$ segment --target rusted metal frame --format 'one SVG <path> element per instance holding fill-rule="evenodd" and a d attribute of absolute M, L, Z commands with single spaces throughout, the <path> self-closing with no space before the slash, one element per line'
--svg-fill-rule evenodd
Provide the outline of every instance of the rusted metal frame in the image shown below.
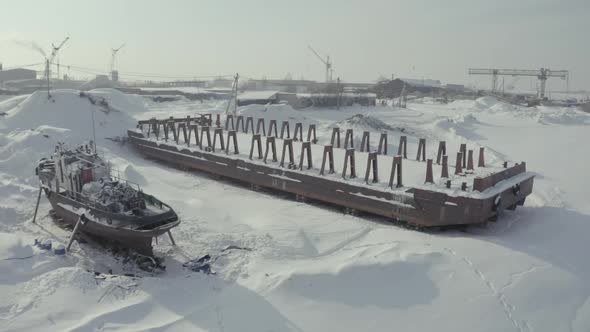
<path fill-rule="evenodd" d="M 266 136 L 266 147 L 264 157 L 264 163 L 266 163 L 269 152 L 272 152 L 272 160 L 273 162 L 277 162 L 276 144 L 275 137 L 273 136 Z"/>
<path fill-rule="evenodd" d="M 372 180 L 373 184 L 378 182 L 378 165 L 377 152 L 369 152 L 367 155 L 367 165 L 365 175 L 365 183 L 368 184 L 369 182 L 370 174 L 372 170 L 373 177 Z"/>
<path fill-rule="evenodd" d="M 312 159 L 311 144 L 308 140 L 308 142 L 302 142 L 301 149 L 301 153 L 299 163 L 299 169 L 301 170 L 303 169 L 304 159 L 306 156 L 307 160 L 307 169 L 311 169 L 312 167 Z"/>
<path fill-rule="evenodd" d="M 330 144 L 333 146 L 331 147 L 337 146 L 335 147 L 340 148 L 340 141 L 341 143 L 340 136 L 340 128 L 338 127 L 336 127 L 332 129 L 331 139 Z M 335 144 L 336 142 L 336 146 Z"/>
<path fill-rule="evenodd" d="M 439 164 L 441 163 L 442 157 L 442 156 L 446 155 L 446 142 L 444 141 L 440 141 L 439 144 L 437 152 L 436 163 Z"/>
<path fill-rule="evenodd" d="M 480 147 L 479 149 L 478 162 L 478 167 L 485 167 L 484 152 L 484 147 Z"/>
<path fill-rule="evenodd" d="M 193 132 L 194 133 L 195 141 L 195 145 L 200 146 L 200 143 L 198 126 L 199 125 L 193 124 L 189 126 L 188 135 L 188 139 L 187 146 L 189 146 L 191 144 L 189 143 L 192 137 L 191 137 Z"/>
<path fill-rule="evenodd" d="M 216 148 L 217 137 L 219 137 L 220 147 L 221 151 L 225 150 L 225 146 L 223 133 L 223 129 L 221 128 L 215 128 L 214 131 L 213 137 L 212 152 L 215 152 Z"/>
<path fill-rule="evenodd" d="M 398 148 L 398 152 L 397 155 L 399 155 L 403 156 L 404 159 L 407 159 L 407 136 L 400 136 L 400 140 Z"/>
<path fill-rule="evenodd" d="M 348 148 L 350 149 L 346 149 L 345 156 L 344 164 L 343 166 L 342 177 L 346 179 L 347 168 L 348 170 L 348 166 L 350 163 L 350 178 L 356 178 L 355 159 L 355 152 L 354 148 Z"/>
<path fill-rule="evenodd" d="M 447 178 L 449 177 L 448 168 L 448 157 L 447 155 L 443 155 L 442 158 L 441 177 L 442 178 Z"/>
<path fill-rule="evenodd" d="M 288 138 L 283 140 L 283 145 L 281 159 L 279 166 L 284 168 L 285 156 L 287 152 L 288 154 L 289 159 L 288 168 L 292 170 L 295 166 L 294 155 L 293 148 L 292 139 Z"/>
<path fill-rule="evenodd" d="M 181 130 L 183 135 L 184 141 L 184 143 L 187 144 L 187 147 L 190 143 L 190 139 L 188 135 L 187 134 L 186 123 L 179 123 L 178 126 L 178 130 L 180 134 Z M 177 135 L 176 144 L 180 143 L 179 142 L 179 139 L 180 135 L 181 134 Z"/>
<path fill-rule="evenodd" d="M 393 157 L 392 165 L 391 170 L 389 182 L 389 187 L 393 189 L 394 177 L 396 180 L 396 187 L 399 187 L 398 188 L 403 186 L 402 177 L 402 156 L 398 155 Z"/>
<path fill-rule="evenodd" d="M 244 119 L 243 115 L 238 115 L 236 118 L 236 126 L 235 130 L 238 131 L 245 132 L 244 123 Z"/>
<path fill-rule="evenodd" d="M 461 144 L 460 147 L 461 156 L 462 156 L 461 162 L 461 166 L 462 168 L 466 168 L 467 166 L 466 159 L 467 161 L 467 148 L 466 144 Z"/>
<path fill-rule="evenodd" d="M 473 155 L 473 150 L 468 150 L 467 170 L 469 173 L 473 173 L 474 168 Z"/>
<path fill-rule="evenodd" d="M 463 155 L 460 151 L 459 153 L 458 151 L 456 159 L 455 171 L 455 175 L 459 175 L 463 173 L 463 168 L 462 163 Z"/>
<path fill-rule="evenodd" d="M 257 134 L 261 133 L 260 132 L 260 129 L 262 129 L 262 132 L 263 136 L 267 136 L 265 126 L 265 122 L 264 118 L 260 118 L 257 120 L 256 133 Z"/>
<path fill-rule="evenodd" d="M 426 150 L 426 139 L 424 138 L 420 138 L 418 147 L 416 160 L 419 161 L 422 159 L 421 161 L 426 161 L 426 156 L 425 158 Z"/>
<path fill-rule="evenodd" d="M 388 135 L 386 132 L 382 132 L 380 135 L 380 137 L 378 147 L 378 151 L 377 149 L 378 154 L 380 154 L 387 155 L 388 147 Z"/>
<path fill-rule="evenodd" d="M 344 143 L 344 149 L 348 149 L 350 148 L 354 149 L 354 143 L 353 130 L 351 129 L 347 129 L 346 131 Z"/>
<path fill-rule="evenodd" d="M 280 137 L 281 139 L 285 138 L 284 135 L 286 129 L 286 134 L 287 134 L 286 138 L 290 138 L 290 126 L 288 121 L 283 121 L 282 124 L 281 128 Z"/>
<path fill-rule="evenodd" d="M 235 130 L 234 119 L 233 115 L 231 114 L 227 114 L 226 117 L 225 126 L 225 130 Z M 229 126 L 231 123 L 231 129 Z"/>
<path fill-rule="evenodd" d="M 314 144 L 318 143 L 317 142 L 316 128 L 315 124 L 310 124 L 308 127 L 307 141 L 309 141 Z"/>
<path fill-rule="evenodd" d="M 225 153 L 228 154 L 229 154 L 230 147 L 230 143 L 233 143 L 234 150 L 234 154 L 239 154 L 239 150 L 237 137 L 236 132 L 235 130 L 229 130 L 227 136 L 227 143 L 225 149 Z"/>
<path fill-rule="evenodd" d="M 427 159 L 426 170 L 426 174 L 425 183 L 429 183 L 432 184 L 434 183 L 433 172 L 433 160 L 431 159 Z"/>
<path fill-rule="evenodd" d="M 363 134 L 361 142 L 360 151 L 361 152 L 370 152 L 370 132 L 368 131 L 364 131 Z"/>
<path fill-rule="evenodd" d="M 253 117 L 249 116 L 246 119 L 245 127 L 244 132 L 248 134 L 250 129 L 254 134 L 254 130 Z"/>
<path fill-rule="evenodd" d="M 295 126 L 293 138 L 294 141 L 303 141 L 302 127 L 302 123 L 300 122 L 299 122 L 295 124 Z"/>
<path fill-rule="evenodd" d="M 215 128 L 219 128 L 221 127 L 220 114 L 216 114 L 215 127 Z"/>
<path fill-rule="evenodd" d="M 269 126 L 268 133 L 269 136 L 273 136 L 272 133 L 274 128 L 274 137 L 278 137 L 277 123 L 276 120 L 270 120 Z"/>
<path fill-rule="evenodd" d="M 333 150 L 333 146 L 331 145 L 326 145 L 324 147 L 322 163 L 320 171 L 320 175 L 324 175 L 326 160 L 327 159 L 328 159 L 329 167 L 329 174 L 331 174 L 335 173 L 334 162 Z"/>
<path fill-rule="evenodd" d="M 263 157 L 262 145 L 261 140 L 261 135 L 259 134 L 253 134 L 252 136 L 251 147 L 249 155 L 249 159 L 252 160 L 255 146 L 257 147 L 258 157 L 258 159 L 262 159 Z"/>
<path fill-rule="evenodd" d="M 204 126 L 201 128 L 201 132 L 199 142 L 199 147 L 202 151 L 203 147 L 203 141 L 204 135 L 207 140 L 207 144 L 206 149 L 211 149 L 212 145 L 211 137 L 210 128 L 209 126 Z"/>

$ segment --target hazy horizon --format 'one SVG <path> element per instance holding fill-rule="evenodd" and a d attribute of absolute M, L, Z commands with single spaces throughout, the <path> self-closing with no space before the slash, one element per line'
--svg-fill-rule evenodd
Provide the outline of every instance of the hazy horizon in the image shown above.
<path fill-rule="evenodd" d="M 587 2 L 579 0 L 561 1 L 541 0 L 480 2 L 460 0 L 442 2 L 430 0 L 406 1 L 297 1 L 221 1 L 217 2 L 177 1 L 105 1 L 97 2 L 59 1 L 50 2 L 22 1 L 4 5 L 0 33 L 0 61 L 6 68 L 42 62 L 43 58 L 39 52 L 22 45 L 36 43 L 49 53 L 51 43 L 59 43 L 67 36 L 71 37 L 59 55 L 62 64 L 108 71 L 111 55 L 109 49 L 127 43 L 117 56 L 116 66 L 123 79 L 141 79 L 140 74 L 151 73 L 182 77 L 228 75 L 238 72 L 244 77 L 261 78 L 282 78 L 289 74 L 295 79 L 324 80 L 324 67 L 308 49 L 309 44 L 322 54 L 329 54 L 333 62 L 335 76 L 347 81 L 375 81 L 379 76 L 438 79 L 446 83 L 477 84 L 482 87 L 489 87 L 489 77 L 468 77 L 468 67 L 533 69 L 544 68 L 570 70 L 570 90 L 590 89 L 590 68 L 585 64 L 590 55 L 590 47 L 583 36 L 590 27 Z M 565 81 L 550 78 L 547 85 L 550 90 L 566 90 Z M 522 87 L 532 86 L 536 80 L 521 78 L 514 82 Z M 62 72 L 74 76 L 89 76 L 89 73 L 63 68 Z"/>

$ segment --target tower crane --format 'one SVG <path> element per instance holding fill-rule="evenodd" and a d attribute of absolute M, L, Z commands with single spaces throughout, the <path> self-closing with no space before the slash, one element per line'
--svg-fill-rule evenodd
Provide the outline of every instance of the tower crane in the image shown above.
<path fill-rule="evenodd" d="M 125 43 L 123 43 L 117 48 L 112 48 L 111 51 L 111 57 L 110 68 L 111 78 L 113 81 L 117 81 L 118 79 L 118 73 L 119 72 L 115 71 L 115 61 L 116 55 L 119 50 L 125 46 Z"/>
<path fill-rule="evenodd" d="M 325 75 L 326 83 L 328 83 L 332 81 L 332 76 L 333 72 L 331 60 L 329 55 L 327 55 L 325 59 L 318 54 L 312 47 L 308 45 L 308 47 L 322 63 L 324 63 L 326 72 Z"/>
<path fill-rule="evenodd" d="M 60 46 L 55 46 L 53 43 L 51 44 L 52 48 L 52 50 L 49 58 L 46 58 L 45 79 L 49 80 L 51 75 L 51 69 L 50 67 L 53 63 L 59 51 L 69 39 L 69 37 L 67 37 L 58 45 Z"/>
<path fill-rule="evenodd" d="M 469 75 L 492 75 L 492 92 L 496 92 L 498 76 L 511 76 L 515 77 L 520 76 L 528 76 L 537 77 L 540 82 L 540 86 L 538 96 L 541 100 L 545 98 L 546 80 L 550 77 L 558 77 L 563 79 L 567 79 L 569 75 L 569 71 L 565 70 L 553 70 L 546 68 L 541 68 L 538 70 L 505 69 L 492 69 L 470 68 L 468 71 Z"/>

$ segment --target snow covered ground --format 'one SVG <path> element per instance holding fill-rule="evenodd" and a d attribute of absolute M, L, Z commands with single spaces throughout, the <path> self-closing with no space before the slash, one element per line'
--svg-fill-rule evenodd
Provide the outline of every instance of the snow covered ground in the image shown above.
<path fill-rule="evenodd" d="M 505 212 L 500 220 L 486 228 L 470 228 L 465 232 L 423 233 L 404 229 L 381 218 L 348 216 L 336 209 L 254 191 L 198 173 L 186 173 L 143 158 L 127 146 L 105 139 L 124 135 L 137 119 L 225 111 L 223 101 L 154 103 L 145 98 L 107 90 L 90 91 L 94 104 L 74 90 L 55 91 L 53 102 L 41 93 L 0 101 L 0 138 L 0 331 L 196 331 L 361 331 L 590 331 L 590 265 L 585 255 L 590 229 L 589 178 L 587 174 L 590 115 L 572 109 L 543 107 L 530 109 L 506 105 L 488 97 L 472 101 L 458 101 L 445 105 L 433 103 L 409 104 L 407 110 L 388 107 L 352 107 L 339 110 L 293 110 L 285 106 L 250 106 L 239 109 L 241 113 L 279 120 L 289 118 L 317 124 L 319 137 L 328 138 L 330 125 L 351 126 L 359 136 L 363 130 L 373 131 L 373 141 L 382 129 L 409 134 L 409 156 L 414 153 L 418 136 L 429 139 L 428 154 L 433 156 L 438 139 L 454 147 L 462 143 L 486 146 L 490 161 L 526 161 L 528 169 L 537 173 L 534 191 L 522 208 Z M 59 257 L 32 245 L 35 238 L 49 238 L 55 243 L 66 243 L 69 233 L 54 225 L 48 216 L 49 204 L 42 198 L 37 226 L 31 223 L 38 188 L 33 169 L 38 159 L 51 153 L 56 140 L 74 144 L 92 137 L 92 112 L 100 151 L 121 173 L 172 206 L 184 221 L 174 231 L 177 248 L 162 237 L 154 249 L 166 259 L 167 271 L 153 276 L 122 262 L 92 246 L 74 243 L 71 254 Z M 183 262 L 207 254 L 218 258 L 212 266 L 217 275 L 204 275 L 181 268 Z M 110 269 L 118 276 L 96 279 L 92 271 L 106 272 Z M 363 113 L 368 121 L 346 120 Z M 222 251 L 231 245 L 249 249 Z M 398 142 L 392 138 L 389 151 L 394 151 Z M 141 278 L 123 277 L 123 273 L 135 273 Z"/>

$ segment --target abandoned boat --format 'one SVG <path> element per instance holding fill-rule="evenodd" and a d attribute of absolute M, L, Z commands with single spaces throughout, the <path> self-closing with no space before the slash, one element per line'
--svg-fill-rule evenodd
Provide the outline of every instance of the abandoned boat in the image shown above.
<path fill-rule="evenodd" d="M 63 144 L 58 144 L 52 156 L 48 159 L 44 158 L 39 161 L 36 172 L 41 183 L 41 187 L 49 201 L 56 215 L 66 223 L 74 227 L 74 233 L 79 231 L 125 248 L 130 248 L 146 255 L 152 255 L 152 239 L 167 233 L 174 244 L 170 230 L 179 225 L 180 221 L 171 207 L 152 196 L 143 192 L 139 185 L 119 178 L 112 173 L 108 163 L 102 160 L 95 151 L 91 143 L 70 150 Z"/>

